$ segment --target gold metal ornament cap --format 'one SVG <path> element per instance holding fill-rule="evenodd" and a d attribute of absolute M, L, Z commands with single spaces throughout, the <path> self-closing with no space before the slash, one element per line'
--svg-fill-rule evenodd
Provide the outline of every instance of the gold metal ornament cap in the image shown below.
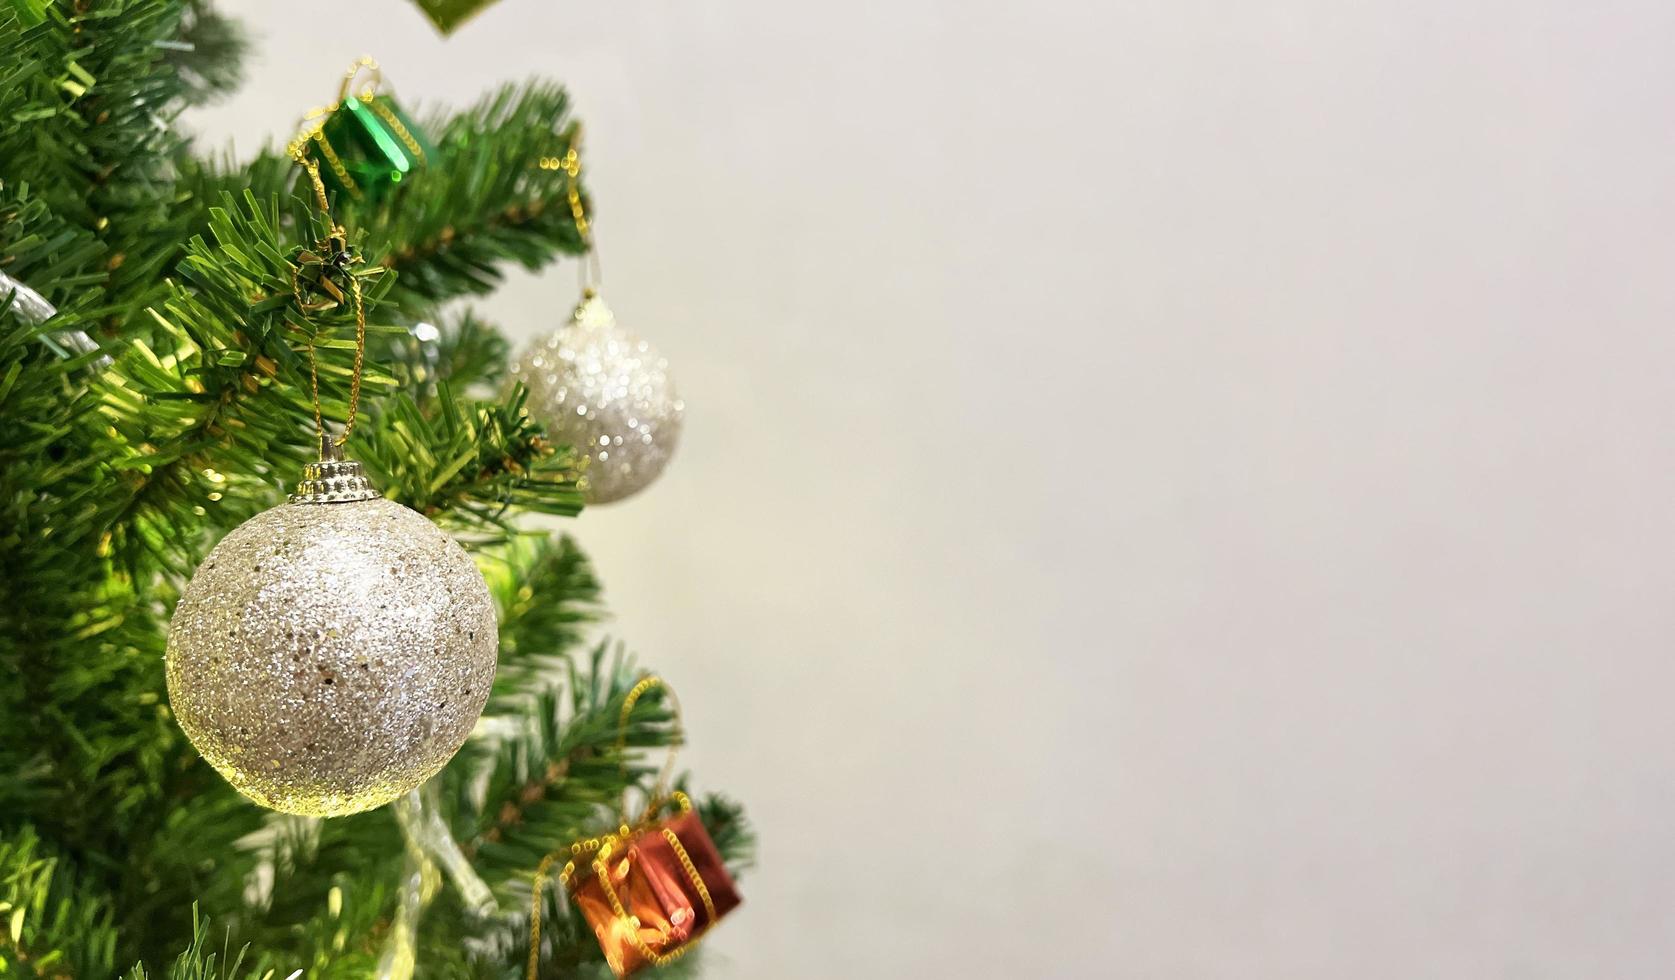
<path fill-rule="evenodd" d="M 341 448 L 329 434 L 321 434 L 320 460 L 305 465 L 302 479 L 287 500 L 293 504 L 323 504 L 359 501 L 374 499 L 381 496 L 364 474 L 362 466 L 358 461 L 345 459 Z"/>

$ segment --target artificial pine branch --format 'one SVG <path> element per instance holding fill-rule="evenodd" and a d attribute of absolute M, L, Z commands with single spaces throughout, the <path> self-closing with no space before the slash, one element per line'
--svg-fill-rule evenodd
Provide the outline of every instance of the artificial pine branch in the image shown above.
<path fill-rule="evenodd" d="M 119 552 L 132 564 L 139 555 L 178 572 L 187 572 L 202 552 L 207 504 L 215 504 L 219 519 L 207 522 L 219 535 L 280 495 L 275 463 L 292 473 L 313 447 L 307 352 L 312 343 L 318 357 L 322 407 L 342 418 L 352 357 L 352 311 L 345 307 L 305 315 L 293 298 L 292 263 L 278 208 L 248 197 L 211 209 L 207 232 L 189 244 L 179 269 L 181 279 L 153 312 L 151 337 L 131 341 L 103 390 L 107 421 L 128 444 L 144 447 L 144 458 L 127 473 L 127 504 L 111 523 Z M 375 309 L 387 278 L 374 269 L 364 274 L 367 308 Z M 393 385 L 394 379 L 374 369 L 365 374 L 366 388 Z M 302 216 L 289 224 L 307 227 L 312 219 Z"/>
<path fill-rule="evenodd" d="M 182 97 L 193 105 L 213 102 L 228 97 L 239 85 L 243 72 L 242 62 L 249 48 L 249 41 L 240 25 L 216 11 L 207 0 L 189 0 L 185 7 L 176 42 L 165 49 L 164 59 L 175 71 L 183 86 Z"/>
<path fill-rule="evenodd" d="M 107 976 L 113 970 L 116 940 L 109 901 L 76 880 L 75 876 L 29 826 L 0 834 L 0 974 L 45 980 L 75 980 L 82 977 Z"/>
<path fill-rule="evenodd" d="M 136 964 L 122 980 L 275 980 L 281 976 L 286 980 L 297 980 L 297 973 L 293 971 L 282 973 L 274 967 L 263 962 L 261 957 L 252 955 L 250 948 L 232 945 L 230 937 L 224 933 L 219 943 L 215 942 L 210 923 L 200 918 L 196 905 L 191 910 L 190 944 L 169 962 L 167 969 L 160 976 L 149 973 L 143 963 Z"/>
<path fill-rule="evenodd" d="M 369 356 L 388 366 L 402 388 L 424 410 L 430 412 L 441 384 L 445 383 L 458 394 L 491 399 L 503 391 L 510 345 L 501 332 L 468 308 L 453 316 L 421 315 L 406 335 L 384 335 L 369 349 Z"/>
<path fill-rule="evenodd" d="M 116 332 L 157 295 L 163 274 L 177 254 L 191 217 L 172 200 L 170 162 L 185 143 L 168 124 L 184 100 L 189 85 L 163 59 L 179 34 L 182 5 L 171 0 L 78 0 L 48 5 L 43 23 L 20 32 L 15 21 L 0 30 L 21 67 L 0 88 L 10 92 L 14 118 L 26 125 L 0 127 L 0 157 L 10 173 L 33 174 L 54 211 L 100 241 L 105 253 L 100 272 L 104 304 L 101 327 Z"/>
<path fill-rule="evenodd" d="M 362 444 L 361 459 L 388 496 L 440 522 L 474 545 L 500 541 L 517 532 L 510 519 L 516 511 L 569 515 L 579 513 L 583 504 L 573 453 L 550 443 L 523 411 L 523 392 L 519 388 L 505 401 L 460 402 L 444 384 L 426 413 L 410 396 L 398 395 L 382 405 L 373 423 L 373 435 Z"/>

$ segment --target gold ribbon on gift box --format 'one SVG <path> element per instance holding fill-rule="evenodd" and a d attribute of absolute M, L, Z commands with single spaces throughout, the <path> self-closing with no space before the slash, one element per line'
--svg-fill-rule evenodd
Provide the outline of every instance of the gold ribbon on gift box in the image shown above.
<path fill-rule="evenodd" d="M 551 868 L 567 855 L 558 881 L 568 891 L 579 869 L 591 870 L 618 919 L 631 926 L 631 917 L 610 880 L 607 863 L 612 853 L 645 833 L 651 832 L 664 808 L 673 803 L 683 815 L 692 811 L 694 805 L 685 793 L 667 788 L 677 750 L 673 744 L 646 807 L 637 820 L 630 821 L 626 789 L 622 803 L 621 822 L 615 833 L 581 839 L 545 856 L 536 868 L 531 897 L 531 937 L 526 980 L 538 980 L 542 897 L 551 878 Z M 628 941 L 649 964 L 659 967 L 683 957 L 715 925 L 718 915 L 708 887 L 678 836 L 666 827 L 659 830 L 693 886 L 707 913 L 705 925 L 680 945 L 665 953 L 651 949 L 632 926 L 624 931 Z M 661 688 L 670 701 L 677 731 L 683 728 L 679 703 L 673 692 L 658 676 L 645 676 L 631 688 L 621 708 L 616 749 L 625 778 L 627 773 L 626 745 L 630 715 L 639 698 L 654 688 Z"/>

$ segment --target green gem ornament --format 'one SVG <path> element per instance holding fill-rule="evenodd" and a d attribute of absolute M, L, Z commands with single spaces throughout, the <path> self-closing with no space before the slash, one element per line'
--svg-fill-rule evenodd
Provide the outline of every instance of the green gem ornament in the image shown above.
<path fill-rule="evenodd" d="M 461 24 L 491 4 L 496 0 L 415 0 L 416 3 L 444 36 L 450 34 Z"/>

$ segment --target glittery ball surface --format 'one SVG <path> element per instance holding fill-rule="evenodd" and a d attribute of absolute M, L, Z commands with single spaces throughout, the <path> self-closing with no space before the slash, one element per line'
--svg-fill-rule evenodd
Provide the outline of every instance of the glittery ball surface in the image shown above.
<path fill-rule="evenodd" d="M 166 669 L 171 708 L 194 746 L 237 790 L 264 806 L 291 813 L 318 816 L 346 815 L 386 804 L 435 775 L 463 744 L 487 701 L 497 662 L 498 638 L 495 608 L 481 573 L 461 547 L 422 515 L 389 500 L 377 498 L 345 503 L 279 505 L 243 523 L 216 546 L 189 582 L 170 624 Z"/>
<path fill-rule="evenodd" d="M 586 297 L 569 323 L 545 339 L 537 341 L 512 363 L 512 375 L 529 390 L 529 414 L 544 425 L 553 441 L 574 446 L 587 461 L 582 472 L 587 502 L 599 504 L 620 500 L 643 489 L 661 473 L 678 444 L 684 411 L 665 360 L 650 344 L 620 326 L 600 296 Z"/>

